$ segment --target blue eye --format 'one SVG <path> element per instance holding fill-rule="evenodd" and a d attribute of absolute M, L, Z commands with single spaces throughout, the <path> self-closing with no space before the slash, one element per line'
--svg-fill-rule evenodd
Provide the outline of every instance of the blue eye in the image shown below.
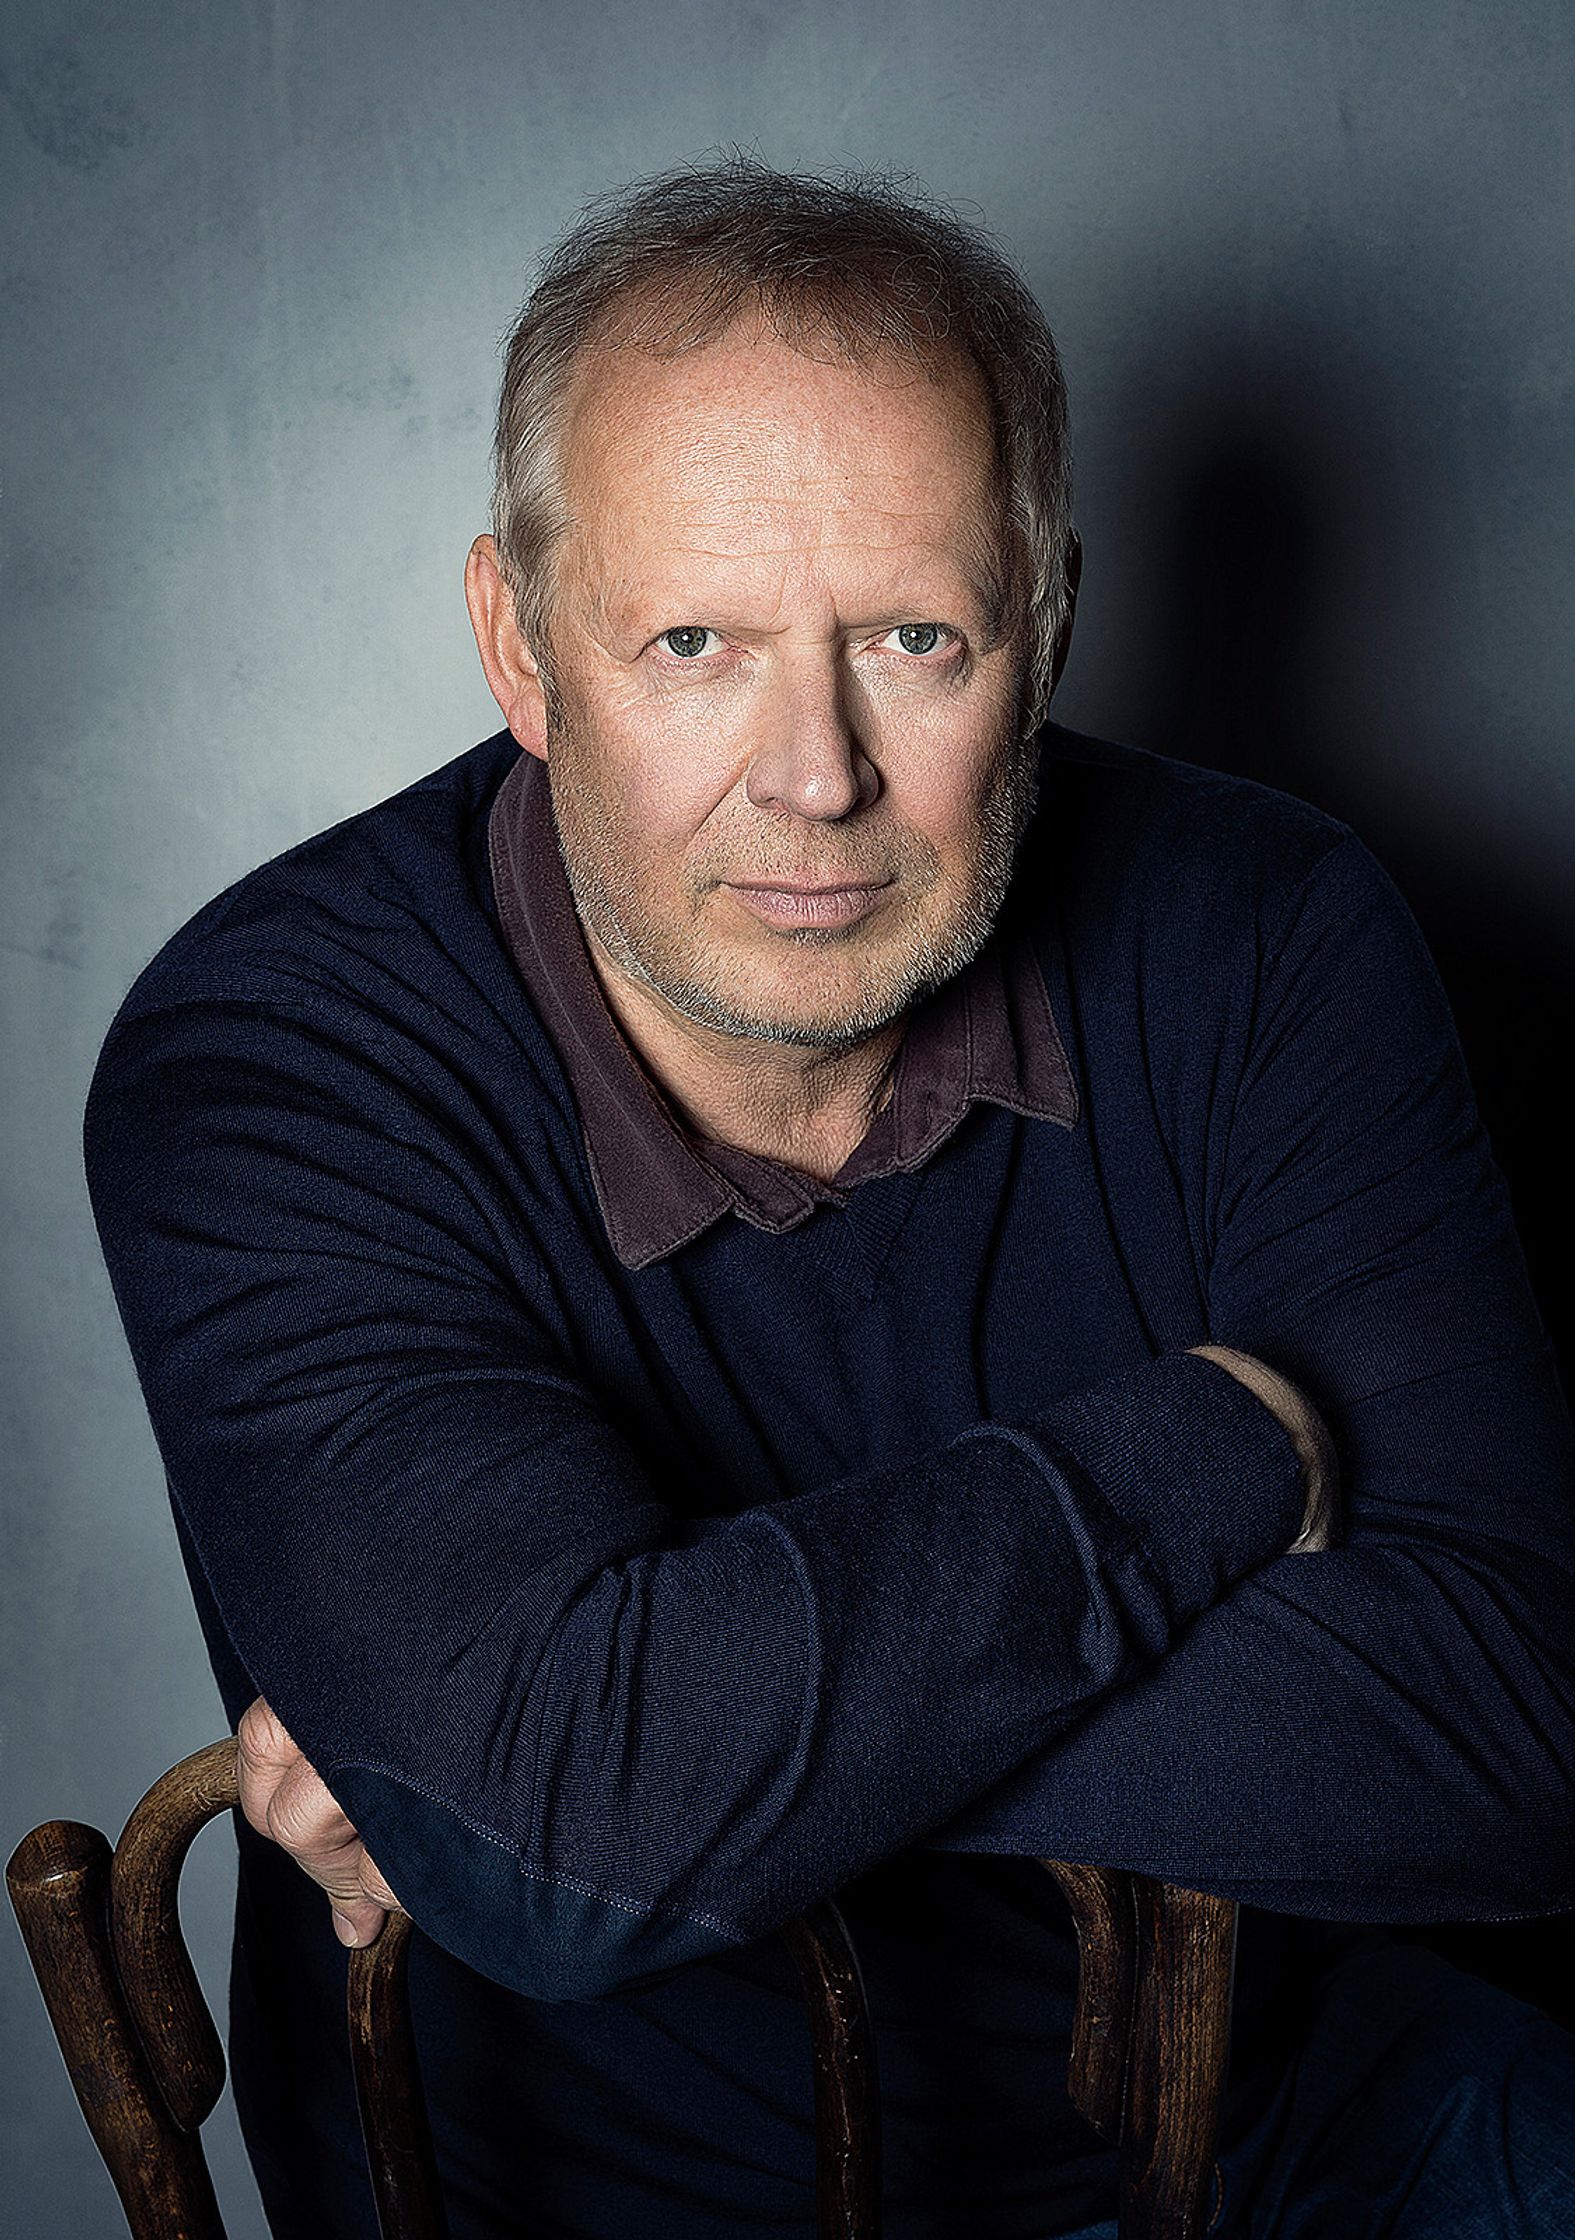
<path fill-rule="evenodd" d="M 675 655 L 684 659 L 692 658 L 702 652 L 705 639 L 712 634 L 706 626 L 676 626 L 663 633 L 661 642 Z"/>
<path fill-rule="evenodd" d="M 941 627 L 932 623 L 898 625 L 896 633 L 905 652 L 915 655 L 924 655 L 933 651 L 940 640 Z"/>

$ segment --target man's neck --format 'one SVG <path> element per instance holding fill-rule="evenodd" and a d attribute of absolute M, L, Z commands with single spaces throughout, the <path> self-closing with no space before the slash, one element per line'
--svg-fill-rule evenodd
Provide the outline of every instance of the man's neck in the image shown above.
<path fill-rule="evenodd" d="M 655 992 L 618 971 L 594 933 L 587 933 L 587 947 L 604 996 L 622 1031 L 687 1126 L 699 1136 L 736 1147 L 827 1181 L 839 1171 L 890 1097 L 907 1020 L 906 1013 L 851 1049 L 836 1051 L 724 1034 L 681 1016 Z"/>

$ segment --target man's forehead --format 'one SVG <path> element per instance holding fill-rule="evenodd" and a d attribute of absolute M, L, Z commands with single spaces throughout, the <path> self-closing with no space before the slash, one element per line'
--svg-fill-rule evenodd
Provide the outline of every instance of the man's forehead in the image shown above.
<path fill-rule="evenodd" d="M 797 573 L 834 574 L 850 595 L 955 611 L 963 600 L 985 609 L 996 597 L 994 435 L 976 389 L 948 389 L 910 366 L 869 379 L 863 367 L 825 366 L 769 344 L 657 362 L 654 377 L 641 379 L 636 353 L 618 352 L 582 387 L 563 460 L 564 486 L 581 588 L 610 610 L 662 598 L 668 589 L 735 590 L 748 602 Z"/>
<path fill-rule="evenodd" d="M 693 349 L 666 355 L 628 346 L 590 348 L 576 367 L 567 401 L 565 459 L 593 473 L 602 463 L 692 474 L 769 461 L 775 469 L 793 462 L 806 482 L 828 478 L 868 459 L 871 473 L 899 471 L 923 454 L 930 464 L 966 476 L 994 457 L 994 434 L 987 391 L 977 368 L 958 351 L 922 360 L 887 349 L 862 362 L 808 355 L 771 336 L 751 340 L 727 333 Z"/>

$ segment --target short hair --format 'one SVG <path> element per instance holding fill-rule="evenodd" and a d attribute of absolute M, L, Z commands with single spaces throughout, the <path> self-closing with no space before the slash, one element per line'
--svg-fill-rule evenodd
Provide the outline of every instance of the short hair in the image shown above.
<path fill-rule="evenodd" d="M 981 374 L 993 407 L 1005 564 L 1003 633 L 1026 626 L 1025 731 L 1037 727 L 1049 705 L 1056 645 L 1068 614 L 1072 492 L 1067 396 L 1059 354 L 1039 303 L 992 236 L 896 176 L 863 170 L 824 175 L 777 172 L 735 146 L 720 162 L 683 166 L 594 195 L 575 224 L 540 260 L 536 282 L 507 338 L 494 444 L 493 535 L 520 627 L 550 693 L 555 689 L 549 641 L 555 548 L 567 524 L 556 471 L 565 408 L 580 353 L 606 340 L 667 355 L 714 338 L 754 299 L 783 341 L 807 351 L 824 334 L 835 354 L 856 362 L 885 347 L 932 358 L 939 345 L 959 346 Z"/>

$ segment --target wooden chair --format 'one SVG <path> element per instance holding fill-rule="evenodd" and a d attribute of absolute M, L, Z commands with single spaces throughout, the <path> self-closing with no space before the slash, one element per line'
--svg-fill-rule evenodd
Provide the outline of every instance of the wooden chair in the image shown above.
<path fill-rule="evenodd" d="M 182 1863 L 198 1829 L 237 1801 L 236 1740 L 230 1735 L 185 1758 L 153 1785 L 130 1816 L 117 1846 L 83 1822 L 46 1821 L 21 1840 L 7 1865 L 7 1885 L 72 2083 L 136 2240 L 224 2240 L 224 2230 L 198 2132 L 225 2084 L 225 2056 L 181 1933 L 176 1896 Z M 1230 1902 L 1132 1874 L 1042 1859 L 1070 1905 L 1079 1949 L 1079 1980 L 1068 2087 L 1075 2106 L 1118 2149 L 1121 2240 L 1196 2240 L 1203 2233 L 1230 2022 L 1237 1908 Z M 880 2230 L 879 2089 L 875 2047 L 856 1954 L 836 1904 L 823 1900 L 782 1929 L 805 1986 L 813 2050 L 819 2240 L 875 2240 Z M 373 1945 L 348 1952 L 348 2024 L 364 2139 L 383 2240 L 446 2240 L 447 2232 L 405 1993 L 411 1919 L 394 1911 Z"/>

